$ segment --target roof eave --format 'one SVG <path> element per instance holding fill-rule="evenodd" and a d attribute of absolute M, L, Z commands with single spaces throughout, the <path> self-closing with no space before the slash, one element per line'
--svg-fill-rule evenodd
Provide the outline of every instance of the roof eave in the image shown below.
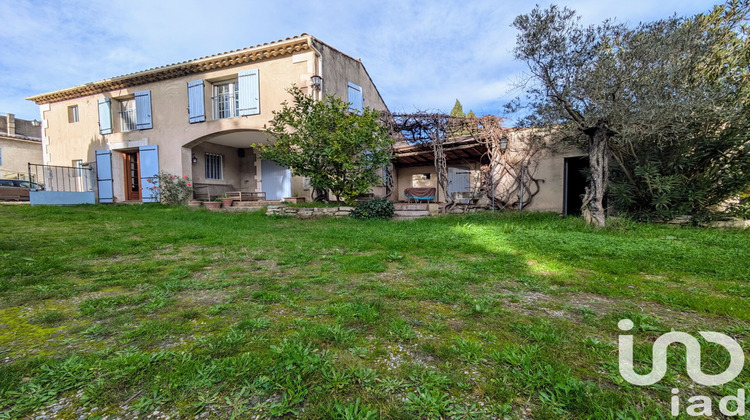
<path fill-rule="evenodd" d="M 121 89 L 208 71 L 226 67 L 230 67 L 256 61 L 294 53 L 310 49 L 312 37 L 306 34 L 256 46 L 155 68 L 56 91 L 29 97 L 25 99 L 33 101 L 38 105 L 46 104 L 114 90 Z"/>

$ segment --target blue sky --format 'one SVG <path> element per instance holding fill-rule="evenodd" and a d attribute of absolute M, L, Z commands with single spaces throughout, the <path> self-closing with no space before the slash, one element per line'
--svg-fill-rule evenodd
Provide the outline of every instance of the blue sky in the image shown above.
<path fill-rule="evenodd" d="M 511 87 L 524 77 L 525 64 L 513 60 L 512 54 L 516 33 L 510 25 L 516 15 L 529 12 L 534 5 L 528 2 L 492 0 L 470 1 L 266 1 L 130 0 L 126 1 L 68 0 L 33 1 L 0 0 L 0 114 L 11 112 L 24 119 L 39 119 L 38 106 L 23 98 L 154 67 L 281 39 L 306 32 L 354 57 L 361 58 L 391 111 L 436 110 L 449 111 L 458 97 L 466 110 L 472 109 L 478 114 L 500 114 L 504 103 L 519 93 Z M 578 0 L 554 2 L 577 10 L 585 23 L 598 23 L 607 18 L 633 24 L 676 14 L 687 15 L 708 11 L 715 2 L 692 0 L 634 0 L 628 1 Z M 540 1 L 543 6 L 552 2 Z"/>

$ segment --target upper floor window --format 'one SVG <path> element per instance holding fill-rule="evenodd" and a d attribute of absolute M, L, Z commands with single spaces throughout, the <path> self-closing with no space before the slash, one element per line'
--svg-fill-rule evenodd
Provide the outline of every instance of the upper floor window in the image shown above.
<path fill-rule="evenodd" d="M 229 118 L 239 116 L 239 95 L 238 84 L 236 80 L 232 81 L 213 85 L 214 93 L 212 98 L 213 104 L 214 119 Z"/>
<path fill-rule="evenodd" d="M 73 105 L 68 107 L 68 119 L 69 123 L 74 123 L 79 122 L 79 110 L 77 105 Z"/>
<path fill-rule="evenodd" d="M 120 128 L 121 132 L 126 132 L 134 130 L 141 130 L 153 128 L 152 118 L 151 97 L 150 90 L 135 92 L 132 98 L 127 98 L 116 100 L 115 108 L 116 112 L 120 119 Z M 113 132 L 112 109 L 112 98 L 103 98 L 98 101 L 98 106 L 99 128 L 100 134 L 110 134 Z"/>
<path fill-rule="evenodd" d="M 120 126 L 121 132 L 127 132 L 131 131 L 136 130 L 137 124 L 136 105 L 134 99 L 119 100 L 120 106 Z"/>
<path fill-rule="evenodd" d="M 213 109 L 213 119 L 219 119 L 260 114 L 259 75 L 258 68 L 237 72 L 237 79 L 212 82 L 211 105 Z M 204 80 L 195 80 L 188 82 L 188 103 L 189 123 L 205 122 L 206 116 L 204 110 Z"/>

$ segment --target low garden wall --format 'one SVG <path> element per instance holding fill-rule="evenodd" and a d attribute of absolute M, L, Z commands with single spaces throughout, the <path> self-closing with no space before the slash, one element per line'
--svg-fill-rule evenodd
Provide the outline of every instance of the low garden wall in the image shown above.
<path fill-rule="evenodd" d="M 293 207 L 282 205 L 271 205 L 266 207 L 266 215 L 293 216 L 302 219 L 333 217 L 342 217 L 349 216 L 354 209 L 354 207 L 347 206 L 331 207 Z"/>

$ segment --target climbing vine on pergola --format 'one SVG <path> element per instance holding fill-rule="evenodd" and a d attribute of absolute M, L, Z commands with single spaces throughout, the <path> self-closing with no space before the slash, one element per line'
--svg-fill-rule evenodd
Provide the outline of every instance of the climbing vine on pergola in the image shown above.
<path fill-rule="evenodd" d="M 534 171 L 543 147 L 540 137 L 531 132 L 523 133 L 515 132 L 502 126 L 502 118 L 494 116 L 474 117 L 455 117 L 447 114 L 430 112 L 416 112 L 412 113 L 387 114 L 382 118 L 396 141 L 401 140 L 413 145 L 425 145 L 432 148 L 437 186 L 444 191 L 448 191 L 448 168 L 445 150 L 445 144 L 460 137 L 471 137 L 486 150 L 480 161 L 490 162 L 482 171 L 481 185 L 472 191 L 475 199 L 485 195 L 490 201 L 491 205 L 497 208 L 523 207 L 530 203 L 539 190 L 539 180 L 534 177 Z M 447 208 L 454 206 L 453 198 L 446 194 Z M 391 181 L 388 189 L 390 194 L 393 188 L 392 174 L 388 173 L 385 177 Z"/>

